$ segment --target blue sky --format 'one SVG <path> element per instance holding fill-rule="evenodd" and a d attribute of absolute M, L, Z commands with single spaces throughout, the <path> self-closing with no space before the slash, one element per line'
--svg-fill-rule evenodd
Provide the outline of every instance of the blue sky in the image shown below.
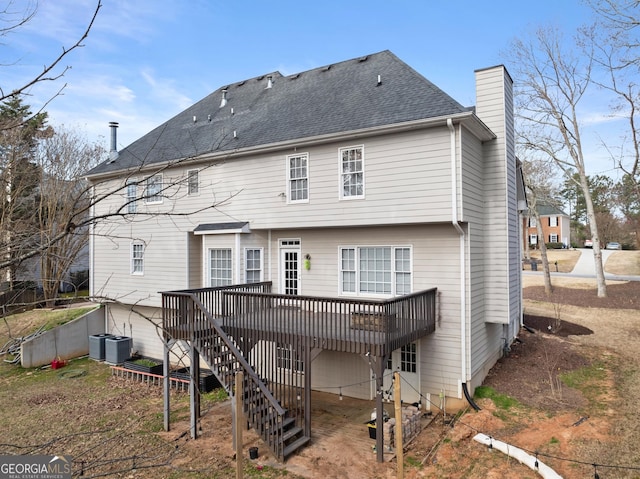
<path fill-rule="evenodd" d="M 119 121 L 118 148 L 123 147 L 221 86 L 277 70 L 286 75 L 388 49 L 464 105 L 475 104 L 474 70 L 504 63 L 509 68 L 504 55 L 513 39 L 544 24 L 558 25 L 569 31 L 590 19 L 591 11 L 579 0 L 547 0 L 525 1 L 503 0 L 459 0 L 455 2 L 427 0 L 311 1 L 272 0 L 268 1 L 166 0 L 103 0 L 104 4 L 84 47 L 65 57 L 61 66 L 71 66 L 62 79 L 33 88 L 27 101 L 35 111 L 65 82 L 64 93 L 46 106 L 52 124 L 82 129 L 90 140 L 99 140 L 107 147 L 109 137 L 108 122 Z M 37 15 L 26 27 L 0 40 L 0 87 L 8 91 L 38 73 L 48 61 L 76 41 L 90 19 L 97 0 L 40 0 Z M 590 174 L 610 170 L 610 163 L 594 152 Z"/>

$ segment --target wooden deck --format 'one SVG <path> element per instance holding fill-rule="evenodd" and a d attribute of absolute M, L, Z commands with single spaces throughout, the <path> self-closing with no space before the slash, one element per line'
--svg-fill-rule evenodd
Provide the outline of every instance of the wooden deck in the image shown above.
<path fill-rule="evenodd" d="M 392 352 L 435 331 L 436 315 L 436 288 L 390 299 L 329 298 L 272 294 L 270 282 L 192 290 L 162 292 L 166 363 L 171 342 L 183 340 L 191 344 L 191 362 L 198 365 L 200 354 L 229 393 L 235 390 L 234 382 L 238 372 L 244 372 L 244 389 L 243 408 L 253 428 L 257 429 L 279 460 L 285 460 L 311 440 L 311 364 L 322 349 L 368 356 L 377 391 L 382 391 L 384 368 Z M 378 462 L 385 460 L 381 434 L 375 441 Z M 382 395 L 377 393 L 376 404 L 382 410 Z M 196 422 L 196 407 L 192 407 L 192 424 Z M 376 427 L 382 428 L 383 422 L 380 416 Z M 165 425 L 168 429 L 168 415 L 165 408 Z"/>

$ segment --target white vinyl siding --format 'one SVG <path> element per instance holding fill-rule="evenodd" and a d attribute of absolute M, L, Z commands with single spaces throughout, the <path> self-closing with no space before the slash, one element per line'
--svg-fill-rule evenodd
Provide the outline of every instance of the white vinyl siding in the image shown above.
<path fill-rule="evenodd" d="M 398 247 L 384 246 L 382 247 L 344 247 L 340 249 L 340 287 L 342 293 L 350 294 L 379 295 L 397 295 L 406 294 L 411 291 L 411 255 L 409 247 Z"/>
<path fill-rule="evenodd" d="M 341 184 L 340 196 L 342 199 L 353 198 L 363 198 L 365 193 L 364 178 L 364 146 L 355 146 L 357 147 L 340 148 L 340 186 Z"/>
<path fill-rule="evenodd" d="M 138 185 L 136 179 L 128 179 L 126 183 L 126 191 L 125 202 L 127 210 L 127 213 L 131 214 L 136 213 L 137 209 L 137 204 L 136 200 L 137 196 L 137 187 Z"/>
<path fill-rule="evenodd" d="M 163 174 L 157 174 L 150 177 L 146 180 L 145 197 L 145 203 L 150 204 L 158 203 L 162 203 Z"/>
<path fill-rule="evenodd" d="M 144 244 L 140 242 L 134 242 L 131 246 L 131 274 L 136 274 L 140 275 L 144 273 Z"/>
<path fill-rule="evenodd" d="M 209 284 L 211 287 L 231 285 L 232 283 L 233 272 L 232 267 L 232 249 L 209 249 Z"/>
<path fill-rule="evenodd" d="M 263 272 L 262 261 L 263 252 L 261 248 L 247 248 L 245 251 L 245 279 L 246 283 L 252 283 L 261 282 L 263 279 Z"/>
<path fill-rule="evenodd" d="M 309 200 L 309 191 L 308 154 L 303 154 L 287 156 L 288 198 L 289 202 L 305 202 Z"/>

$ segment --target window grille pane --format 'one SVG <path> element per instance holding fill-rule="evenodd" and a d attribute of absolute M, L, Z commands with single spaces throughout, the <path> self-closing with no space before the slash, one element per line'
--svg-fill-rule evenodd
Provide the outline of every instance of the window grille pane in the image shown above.
<path fill-rule="evenodd" d="M 341 167 L 342 181 L 342 185 L 343 189 L 342 193 L 343 197 L 362 196 L 364 193 L 364 179 L 362 155 L 362 148 L 355 148 L 351 149 L 345 149 L 341 151 L 341 159 L 342 163 Z"/>
<path fill-rule="evenodd" d="M 211 286 L 219 286 L 230 285 L 232 282 L 232 272 L 231 249 L 212 249 L 210 252 L 210 270 Z"/>
<path fill-rule="evenodd" d="M 308 159 L 306 155 L 294 156 L 289 158 L 289 197 L 290 201 L 299 201 L 308 199 L 308 168 L 307 170 Z"/>
<path fill-rule="evenodd" d="M 131 256 L 131 273 L 143 273 L 144 267 L 144 245 L 140 243 L 135 243 L 132 245 Z"/>
<path fill-rule="evenodd" d="M 161 202 L 162 200 L 161 196 L 162 186 L 162 175 L 158 174 L 147 179 L 146 185 L 146 203 L 152 203 Z"/>
<path fill-rule="evenodd" d="M 415 342 L 410 344 L 402 347 L 401 350 L 401 371 L 406 372 L 417 373 L 417 350 Z"/>
<path fill-rule="evenodd" d="M 261 282 L 261 249 L 246 249 L 246 282 L 250 283 Z"/>
<path fill-rule="evenodd" d="M 127 213 L 135 213 L 137 210 L 137 205 L 136 201 L 137 195 L 137 183 L 133 180 L 129 180 L 127 183 L 126 193 Z"/>
<path fill-rule="evenodd" d="M 188 194 L 192 195 L 193 194 L 197 194 L 199 190 L 199 172 L 196 170 L 192 170 L 188 172 Z"/>

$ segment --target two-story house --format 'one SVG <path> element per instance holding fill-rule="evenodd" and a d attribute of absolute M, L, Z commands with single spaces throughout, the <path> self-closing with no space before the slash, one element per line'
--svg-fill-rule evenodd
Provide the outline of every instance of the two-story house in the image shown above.
<path fill-rule="evenodd" d="M 556 206 L 542 203 L 536 206 L 540 220 L 545 243 L 561 243 L 566 248 L 570 247 L 570 218 L 566 213 Z M 530 247 L 536 248 L 540 240 L 535 216 L 530 214 L 524 217 L 524 223 L 523 227 L 524 235 L 524 241 L 528 241 Z"/>
<path fill-rule="evenodd" d="M 223 86 L 111 157 L 88 174 L 97 199 L 92 240 L 91 293 L 108 299 L 107 332 L 133 337 L 133 348 L 146 356 L 171 358 L 169 351 L 181 347 L 207 364 L 232 391 L 232 372 L 243 368 L 249 391 L 260 391 L 280 418 L 257 420 L 259 406 L 245 404 L 247 416 L 281 459 L 311 437 L 309 411 L 311 389 L 382 402 L 392 385 L 392 372 L 400 372 L 403 400 L 429 409 L 445 406 L 451 411 L 462 407 L 519 331 L 522 315 L 518 197 L 523 194 L 514 153 L 512 81 L 503 65 L 476 71 L 476 106 L 464 107 L 389 51 L 382 52 L 286 76 L 277 71 Z M 297 418 L 295 438 L 283 430 L 278 441 L 271 440 L 286 416 Z"/>

